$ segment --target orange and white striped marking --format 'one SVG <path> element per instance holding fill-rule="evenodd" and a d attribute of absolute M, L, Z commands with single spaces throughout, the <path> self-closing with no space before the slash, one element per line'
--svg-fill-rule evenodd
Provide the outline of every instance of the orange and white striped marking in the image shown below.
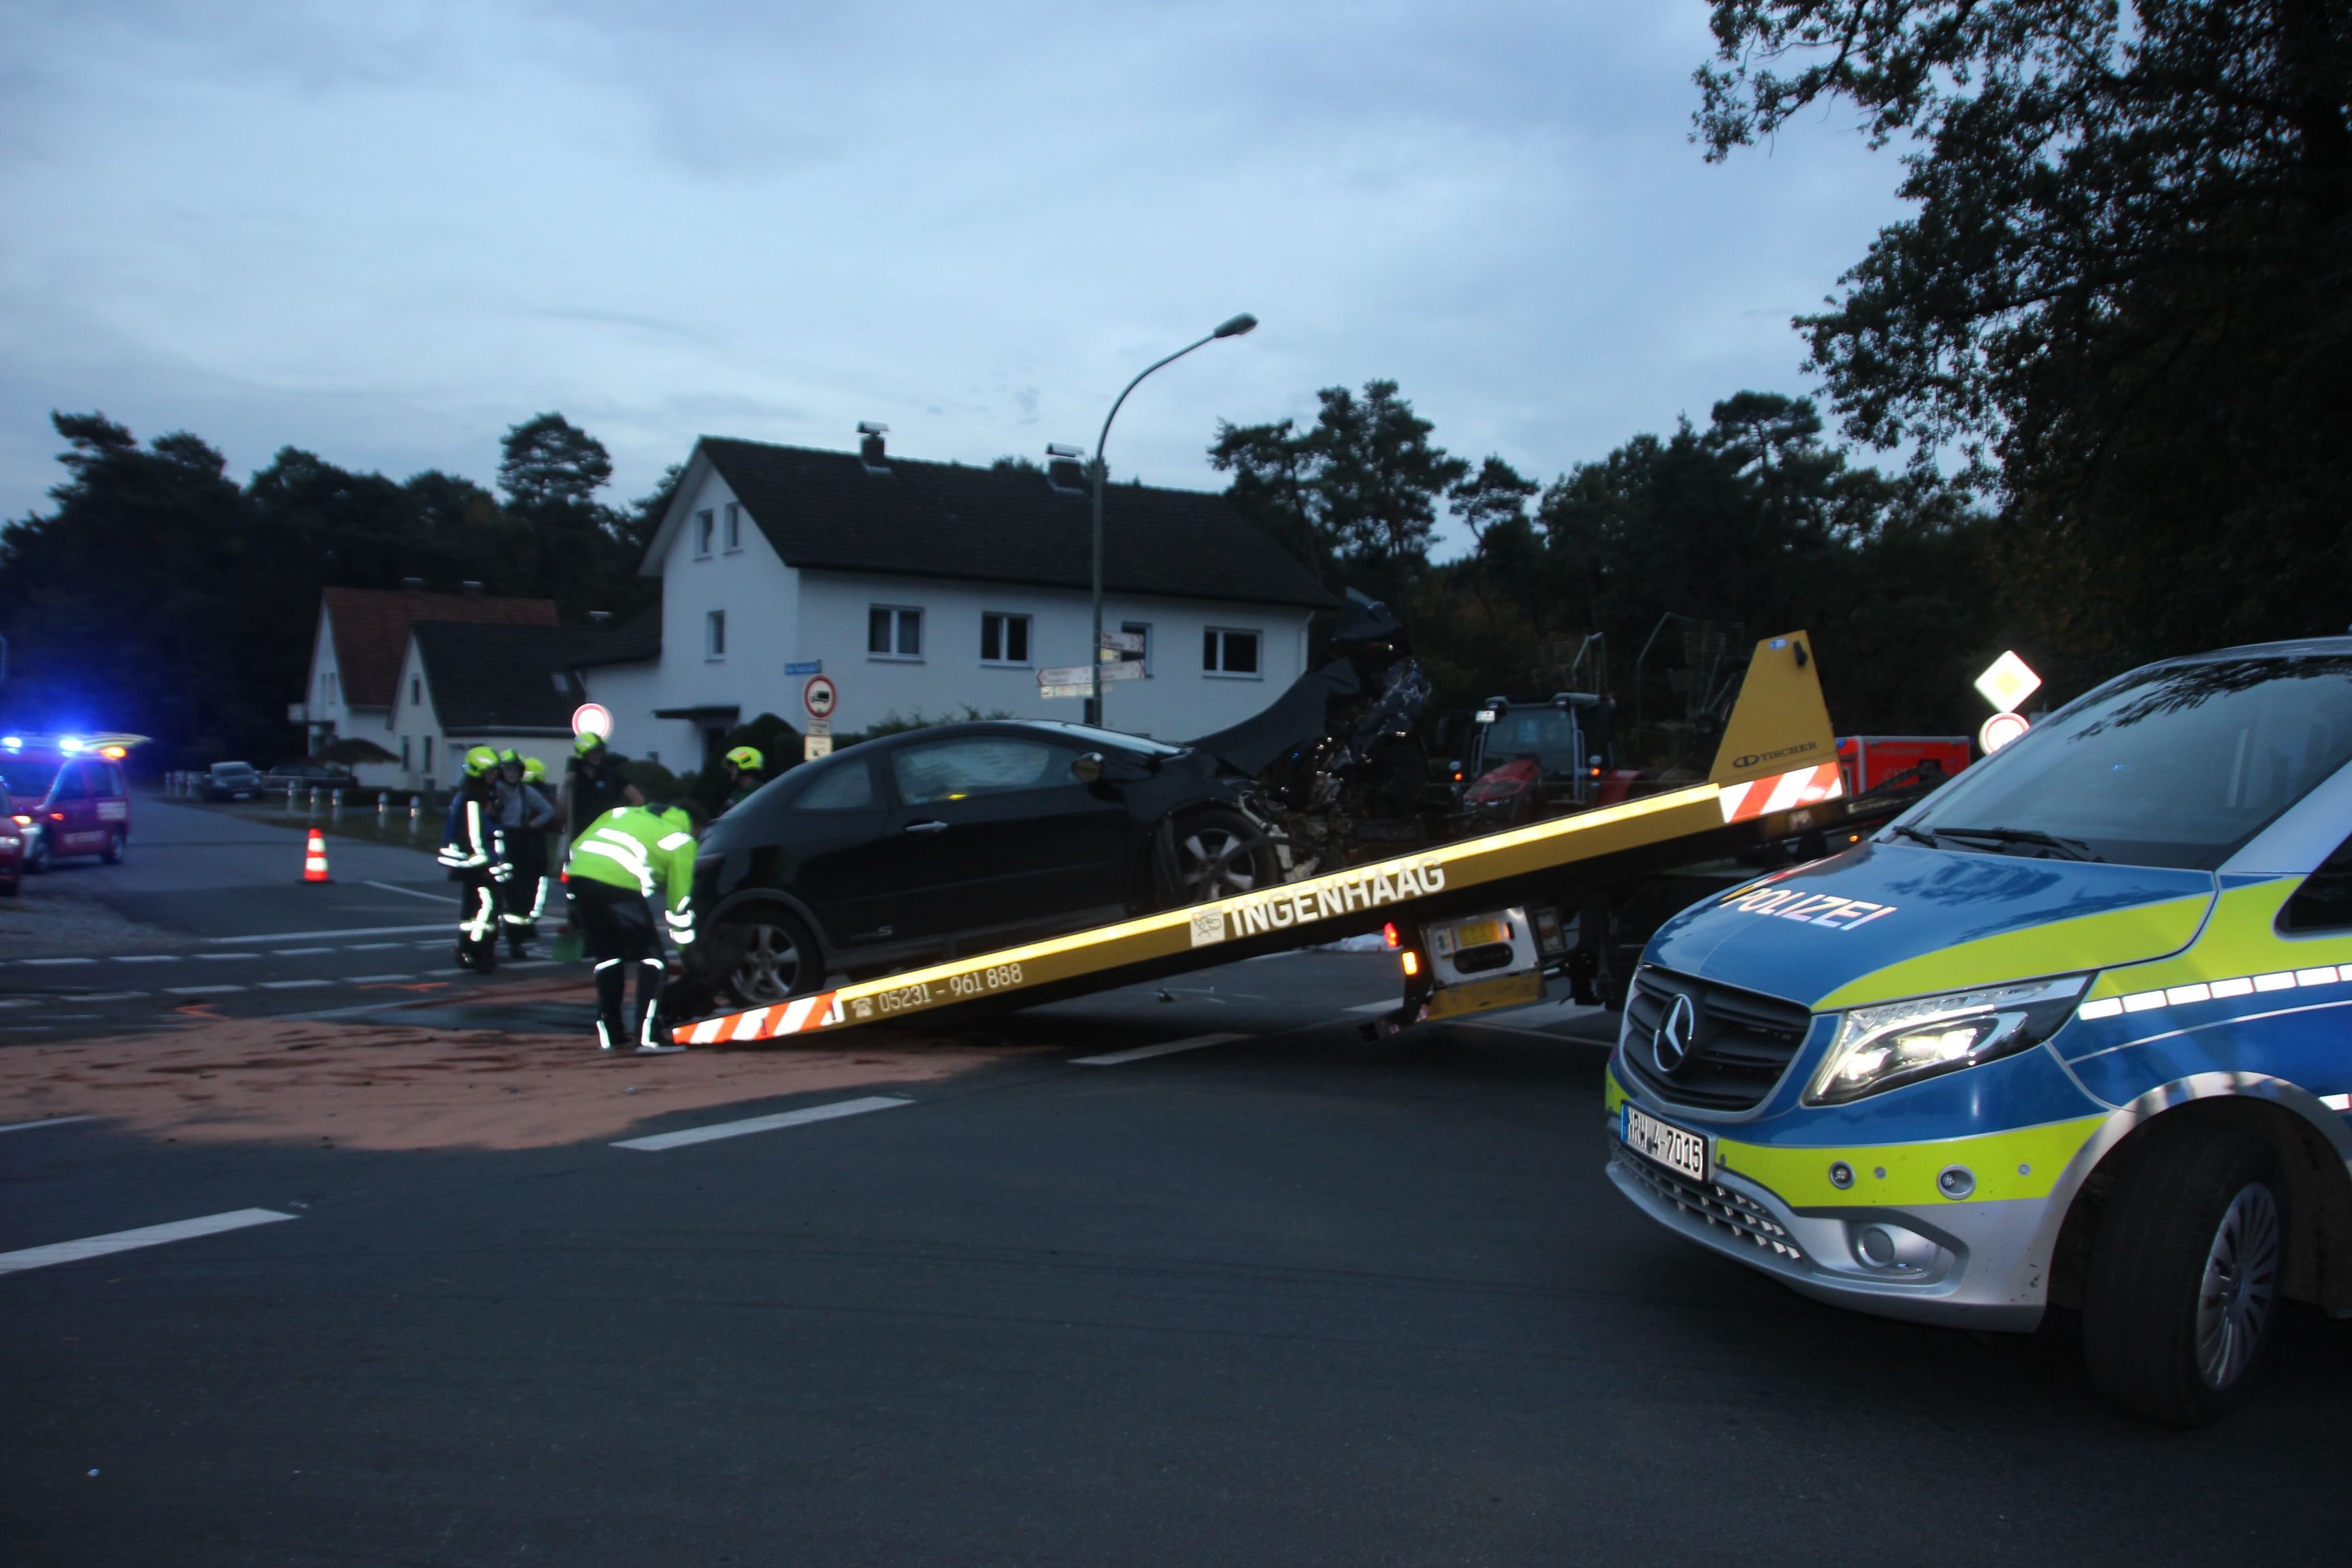
<path fill-rule="evenodd" d="M 321 883 L 331 881 L 322 829 L 312 827 L 309 832 L 302 880 L 306 882 Z"/>
<path fill-rule="evenodd" d="M 1725 786 L 1719 795 L 1724 821 L 1727 823 L 1754 818 L 1839 797 L 1845 792 L 1840 767 L 1833 761 L 1743 784 Z"/>
<path fill-rule="evenodd" d="M 759 1040 L 818 1029 L 829 1023 L 840 1023 L 840 1007 L 835 993 L 828 992 L 774 1005 L 700 1020 L 683 1032 L 687 1043 L 698 1045 Z"/>

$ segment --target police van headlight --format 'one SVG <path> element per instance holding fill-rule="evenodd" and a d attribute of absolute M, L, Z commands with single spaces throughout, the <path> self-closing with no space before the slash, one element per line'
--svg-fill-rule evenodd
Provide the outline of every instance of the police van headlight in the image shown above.
<path fill-rule="evenodd" d="M 1830 1050 L 1804 1098 L 1811 1105 L 1839 1104 L 2021 1052 L 2045 1040 L 2065 1021 L 2090 976 L 2074 975 L 1852 1009 L 1843 1016 Z"/>

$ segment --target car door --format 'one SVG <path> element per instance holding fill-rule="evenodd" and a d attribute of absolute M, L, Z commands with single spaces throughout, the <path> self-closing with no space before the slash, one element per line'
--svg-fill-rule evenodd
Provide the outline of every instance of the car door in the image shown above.
<path fill-rule="evenodd" d="M 122 767 L 115 763 L 85 764 L 90 774 L 93 806 L 93 823 L 96 832 L 95 848 L 104 849 L 113 833 L 119 829 L 127 837 L 130 821 L 130 805 L 126 774 Z"/>
<path fill-rule="evenodd" d="M 897 940 L 896 898 L 881 862 L 896 852 L 888 799 L 876 778 L 871 758 L 847 756 L 815 768 L 782 813 L 777 836 L 780 884 L 812 912 L 829 948 L 866 946 Z"/>
<path fill-rule="evenodd" d="M 1072 922 L 1080 916 L 1115 910 L 1122 904 L 1129 835 L 1127 806 L 1114 793 L 1099 795 L 1076 780 L 1070 768 L 1082 753 L 1077 746 L 1032 733 L 1012 731 L 908 741 L 888 752 L 888 768 L 898 802 L 893 821 L 898 846 L 893 875 L 904 934 L 965 938 Z"/>
<path fill-rule="evenodd" d="M 95 815 L 95 802 L 87 774 L 88 764 L 74 763 L 61 767 L 46 813 L 52 839 L 51 854 L 60 856 L 88 853 L 100 847 L 100 839 Z"/>

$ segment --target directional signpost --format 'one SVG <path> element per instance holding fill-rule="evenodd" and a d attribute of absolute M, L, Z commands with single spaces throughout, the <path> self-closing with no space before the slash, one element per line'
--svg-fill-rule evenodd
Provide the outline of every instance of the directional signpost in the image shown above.
<path fill-rule="evenodd" d="M 1086 666 L 1056 667 L 1041 669 L 1038 674 L 1041 695 L 1045 700 L 1066 698 L 1086 698 L 1093 695 L 1092 675 L 1108 683 L 1143 679 L 1144 666 L 1139 662 L 1108 662 L 1092 671 Z"/>

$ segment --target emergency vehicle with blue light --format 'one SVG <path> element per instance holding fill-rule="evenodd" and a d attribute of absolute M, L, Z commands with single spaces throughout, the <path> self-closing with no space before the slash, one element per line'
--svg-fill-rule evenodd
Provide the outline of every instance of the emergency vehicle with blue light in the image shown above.
<path fill-rule="evenodd" d="M 123 859 L 131 828 L 131 807 L 124 763 L 131 749 L 145 741 L 143 736 L 114 733 L 47 734 L 11 732 L 0 735 L 0 779 L 5 782 L 9 814 L 22 841 L 21 868 L 28 872 L 46 872 L 58 858 L 91 854 L 110 864 Z"/>
<path fill-rule="evenodd" d="M 2177 1426 L 2210 1420 L 2242 1395 L 2287 1300 L 2352 1315 L 2352 637 L 2236 648 L 2144 667 L 2086 693 L 1843 853 L 1749 881 L 1684 911 L 1653 936 L 1637 970 L 1605 1083 L 1612 1182 L 1665 1227 L 1820 1300 L 1894 1318 L 1979 1330 L 2032 1331 L 2053 1308 L 2080 1310 L 2084 1357 L 2095 1387 L 2124 1407 Z"/>

